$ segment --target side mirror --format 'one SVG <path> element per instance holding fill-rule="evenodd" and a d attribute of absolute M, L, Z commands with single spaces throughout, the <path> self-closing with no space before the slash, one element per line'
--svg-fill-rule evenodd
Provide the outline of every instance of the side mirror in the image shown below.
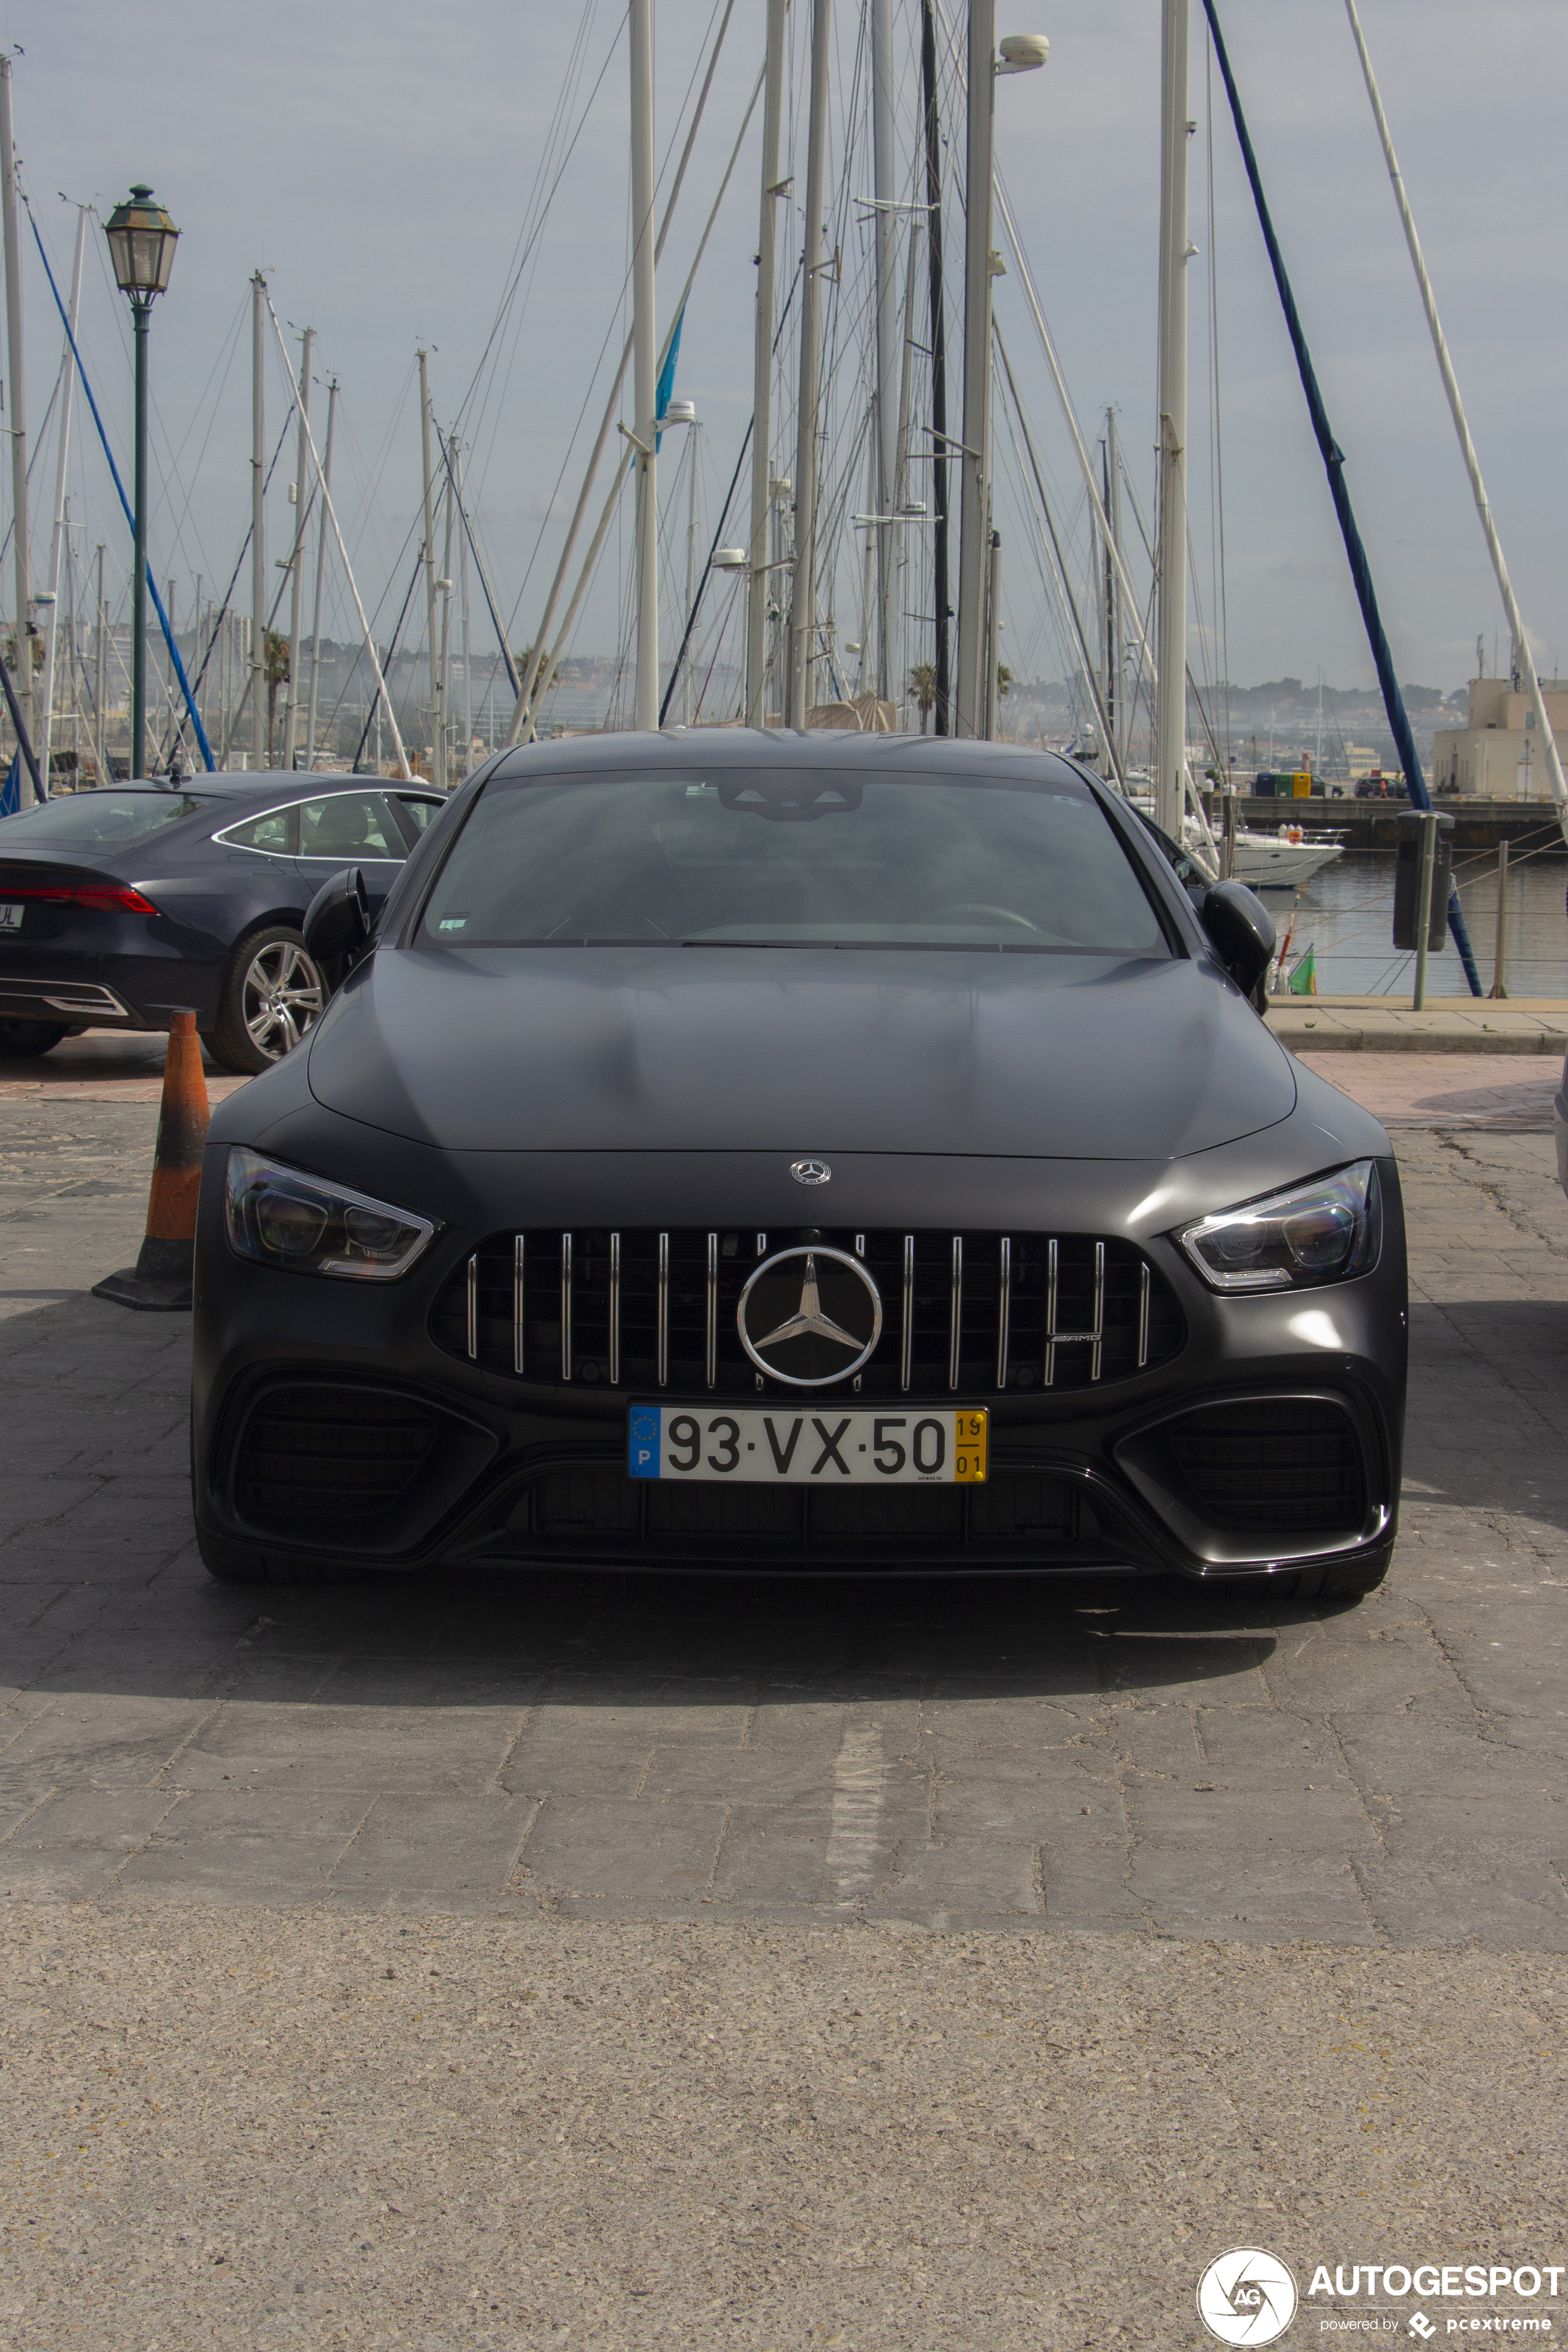
<path fill-rule="evenodd" d="M 1228 879 L 1211 886 L 1205 895 L 1200 910 L 1204 929 L 1221 962 L 1244 993 L 1257 1001 L 1257 992 L 1275 954 L 1277 937 L 1273 919 L 1257 895 L 1243 884 Z"/>
<path fill-rule="evenodd" d="M 314 896 L 304 916 L 303 934 L 307 950 L 321 971 L 331 992 L 336 991 L 363 953 L 371 933 L 370 906 L 361 870 L 353 866 L 331 877 Z"/>

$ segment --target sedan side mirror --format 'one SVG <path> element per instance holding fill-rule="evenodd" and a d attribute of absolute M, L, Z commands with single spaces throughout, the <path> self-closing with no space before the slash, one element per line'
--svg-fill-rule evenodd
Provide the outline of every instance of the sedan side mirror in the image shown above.
<path fill-rule="evenodd" d="M 307 950 L 334 992 L 362 955 L 371 934 L 371 919 L 368 898 L 361 869 L 353 866 L 331 877 L 314 896 L 304 916 L 303 935 Z"/>
<path fill-rule="evenodd" d="M 1228 880 L 1211 885 L 1202 900 L 1201 916 L 1204 929 L 1221 962 L 1244 993 L 1254 1000 L 1275 953 L 1277 934 L 1271 916 L 1256 893 L 1239 882 Z"/>

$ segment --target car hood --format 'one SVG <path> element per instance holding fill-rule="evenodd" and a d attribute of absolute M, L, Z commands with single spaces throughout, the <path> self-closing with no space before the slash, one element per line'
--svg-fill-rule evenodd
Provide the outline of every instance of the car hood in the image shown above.
<path fill-rule="evenodd" d="M 350 981 L 310 1038 L 310 1090 L 321 1105 L 376 1129 L 450 1150 L 512 1151 L 671 1150 L 998 1154 L 1094 1159 L 1168 1159 L 1211 1149 L 1285 1119 L 1297 1100 L 1291 1061 L 1237 992 L 1205 963 L 952 952 L 636 949 L 437 951 L 382 949 Z"/>

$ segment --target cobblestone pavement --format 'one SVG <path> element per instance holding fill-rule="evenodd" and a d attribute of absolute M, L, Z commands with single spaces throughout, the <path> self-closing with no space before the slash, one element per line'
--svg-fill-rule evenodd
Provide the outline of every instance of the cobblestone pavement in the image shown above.
<path fill-rule="evenodd" d="M 1056 1926 L 1359 1943 L 1451 1942 L 1546 1951 L 1568 1948 L 1564 1658 L 1568 1214 L 1542 1137 L 1406 1132 L 1399 1139 L 1416 1241 L 1412 1433 L 1402 1540 L 1385 1589 L 1357 1609 L 1238 1602 L 1174 1585 L 931 1583 L 855 1586 L 468 1578 L 294 1592 L 213 1586 L 189 1539 L 183 1320 L 128 1315 L 84 1294 L 88 1283 L 133 1254 L 152 1107 L 12 1105 L 0 1164 L 0 1278 L 10 1289 L 2 1406 L 9 1441 L 0 1580 L 6 1701 L 0 1763 L 0 1885 L 33 1896 L 476 1907 L 590 1918 L 891 1919 L 947 1926 Z"/>
<path fill-rule="evenodd" d="M 1358 1610 L 1237 1612 L 1177 1589 L 473 1584 L 247 1594 L 208 1582 L 188 1540 L 183 1320 L 127 1315 L 86 1295 L 138 1240 L 155 1107 L 74 1097 L 7 1102 L 0 1126 L 0 1402 L 7 1475 L 0 1493 L 0 1960 L 8 2133 L 0 2154 L 0 2345 L 144 2352 L 360 2347 L 899 2352 L 1093 2352 L 1205 2343 L 1193 2298 L 1204 2265 L 1229 2247 L 1272 2249 L 1308 2287 L 1318 2265 L 1563 2263 L 1565 1888 L 1563 1622 L 1568 1217 L 1542 1135 L 1406 1130 L 1398 1138 L 1415 1240 L 1414 1430 L 1403 1536 L 1388 1585 Z M 1324 2321 L 1406 2335 L 1415 2300 L 1352 2287 L 1305 2303 L 1289 2341 L 1321 2340 Z M 1565 2318 L 1562 2294 L 1428 2303 L 1432 2324 Z"/>
<path fill-rule="evenodd" d="M 98 1030 L 64 1039 L 45 1056 L 28 1057 L 0 1052 L 0 1101 L 24 1099 L 59 1101 L 71 1098 L 105 1102 L 157 1101 L 160 1097 L 167 1039 L 163 1034 Z M 208 1098 L 216 1102 L 248 1081 L 224 1070 L 204 1055 Z"/>

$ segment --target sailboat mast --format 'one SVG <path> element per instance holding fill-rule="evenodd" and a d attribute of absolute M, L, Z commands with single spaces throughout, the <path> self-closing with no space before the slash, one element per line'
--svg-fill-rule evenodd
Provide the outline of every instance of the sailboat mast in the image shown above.
<path fill-rule="evenodd" d="M 932 551 L 934 625 L 934 677 L 933 733 L 944 737 L 950 730 L 950 701 L 946 352 L 942 263 L 941 134 L 936 73 L 934 0 L 921 0 L 921 58 L 928 233 L 931 352 L 931 423 L 932 447 Z"/>
<path fill-rule="evenodd" d="M 321 609 L 326 548 L 327 517 L 324 499 L 320 510 L 317 556 L 312 610 L 311 676 L 306 740 L 306 769 L 313 769 L 317 730 Z M 334 377 L 329 384 L 327 422 L 322 471 L 323 486 L 330 488 L 338 385 Z"/>
<path fill-rule="evenodd" d="M 990 520 L 991 253 L 994 88 L 994 0 L 969 0 L 964 276 L 964 320 L 957 666 L 954 732 L 967 737 L 985 732 L 986 592 Z"/>
<path fill-rule="evenodd" d="M 1123 633 L 1120 574 L 1121 519 L 1119 448 L 1114 407 L 1107 407 L 1107 467 L 1109 478 L 1108 516 L 1111 535 L 1108 553 L 1112 701 L 1107 714 L 1111 723 L 1113 763 L 1118 773 L 1124 770 L 1128 724 L 1121 697 Z"/>
<path fill-rule="evenodd" d="M 910 224 L 903 307 L 902 346 L 900 376 L 893 513 L 901 514 L 909 500 L 909 452 L 912 383 L 912 363 L 916 347 L 915 308 L 920 232 L 918 216 Z M 900 670 L 894 670 L 892 650 L 901 644 L 901 630 L 891 625 L 892 610 L 889 599 L 889 697 L 898 708 L 906 697 L 907 682 Z M 907 540 L 906 526 L 901 522 L 894 525 L 893 593 L 899 600 L 897 609 L 900 615 Z"/>
<path fill-rule="evenodd" d="M 423 511 L 423 563 L 426 583 L 428 686 L 433 751 L 433 777 L 438 783 L 441 780 L 440 743 L 442 739 L 438 641 L 437 618 L 430 398 L 427 352 L 421 348 L 417 352 L 421 435 Z"/>
<path fill-rule="evenodd" d="M 695 608 L 697 587 L 698 525 L 698 471 L 700 425 L 694 413 L 688 426 L 689 498 L 686 588 L 686 611 L 689 616 Z M 694 719 L 695 680 L 691 662 L 685 665 L 683 686 L 683 718 L 689 726 Z"/>
<path fill-rule="evenodd" d="M 253 276 L 252 488 L 252 637 L 250 665 L 251 707 L 251 766 L 259 772 L 267 766 L 266 707 L 267 586 L 264 509 L 266 459 L 264 431 L 264 368 L 265 280 L 259 270 Z"/>
<path fill-rule="evenodd" d="M 1184 803 L 1186 661 L 1186 517 L 1188 171 L 1188 0 L 1163 0 L 1162 48 L 1163 116 L 1159 423 L 1160 507 L 1158 538 L 1158 688 L 1156 703 L 1155 819 L 1170 837 L 1180 839 Z"/>
<path fill-rule="evenodd" d="M 758 265 L 753 366 L 753 428 L 752 448 L 752 497 L 744 671 L 747 725 L 759 728 L 766 724 L 767 652 L 766 644 L 771 553 L 769 535 L 772 470 L 772 385 L 777 208 L 784 191 L 779 183 L 782 112 L 785 70 L 784 45 L 787 0 L 768 0 Z"/>
<path fill-rule="evenodd" d="M 630 0 L 631 191 L 634 241 L 634 405 L 635 413 L 637 658 L 633 725 L 639 730 L 657 730 L 658 714 L 658 513 L 656 436 L 657 341 L 655 302 L 653 0 Z"/>
<path fill-rule="evenodd" d="M 48 795 L 52 729 L 54 712 L 58 602 L 63 549 L 66 541 L 67 486 L 75 370 L 75 341 L 79 319 L 88 207 L 79 205 L 66 340 L 61 363 L 62 389 L 49 583 L 50 600 L 46 623 L 46 655 L 43 681 L 44 720 L 37 752 L 45 797 Z"/>
<path fill-rule="evenodd" d="M 104 576 L 105 545 L 100 542 L 97 547 L 95 681 L 94 714 L 96 725 L 98 783 L 106 787 L 111 781 L 107 747 L 106 684 L 107 621 L 105 606 Z"/>
<path fill-rule="evenodd" d="M 26 441 L 23 355 L 23 315 L 12 113 L 12 59 L 0 57 L 0 217 L 3 221 L 6 304 L 9 415 L 7 422 L 12 451 L 13 539 L 15 562 L 16 657 L 14 664 L 14 689 L 23 726 L 29 740 L 35 739 L 30 637 L 31 608 L 28 527 Z"/>
<path fill-rule="evenodd" d="M 896 412 L 899 340 L 894 196 L 896 168 L 891 0 L 871 0 L 871 43 L 876 331 L 876 377 L 874 437 L 877 468 L 873 512 L 885 519 L 894 515 L 897 459 Z M 895 558 L 894 524 L 888 519 L 876 527 L 877 596 L 875 616 L 874 662 L 868 679 L 880 698 L 889 696 L 890 618 Z M 862 642 L 861 677 L 867 682 L 869 644 Z M 863 640 L 870 640 L 872 614 L 863 619 Z"/>
<path fill-rule="evenodd" d="M 284 767 L 293 769 L 298 730 L 299 677 L 303 604 L 303 548 L 308 509 L 308 450 L 307 424 L 310 400 L 314 330 L 309 326 L 302 331 L 300 370 L 300 419 L 294 488 L 295 527 L 289 562 L 291 595 L 289 674 L 285 683 L 285 709 L 281 758 Z"/>
<path fill-rule="evenodd" d="M 1117 589 L 1112 547 L 1107 535 L 1102 547 L 1102 609 L 1104 660 L 1104 694 L 1108 729 L 1111 740 L 1106 747 L 1105 767 L 1109 770 L 1120 717 L 1118 682 L 1120 663 L 1117 622 Z M 1112 508 L 1113 411 L 1107 407 L 1107 436 L 1102 447 L 1103 505 L 1108 517 Z"/>
<path fill-rule="evenodd" d="M 786 724 L 804 729 L 812 702 L 816 624 L 816 553 L 818 416 L 821 335 L 821 275 L 825 267 L 822 211 L 825 175 L 830 56 L 831 0 L 813 0 L 810 98 L 805 208 L 805 243 L 795 481 L 795 535 Z"/>
<path fill-rule="evenodd" d="M 472 767 L 473 718 L 468 554 L 468 538 L 466 513 L 463 507 L 461 457 L 456 434 L 450 443 L 453 464 L 453 494 L 463 527 L 459 534 L 460 598 L 460 640 L 464 682 L 464 730 L 460 770 L 465 779 Z"/>
<path fill-rule="evenodd" d="M 439 677 L 440 683 L 439 733 L 436 747 L 436 775 L 443 790 L 449 784 L 451 678 L 450 668 L 450 630 L 453 585 L 452 553 L 456 500 L 451 492 L 456 478 L 456 435 L 449 437 L 446 451 L 445 531 L 442 572 L 437 583 L 441 597 Z"/>

